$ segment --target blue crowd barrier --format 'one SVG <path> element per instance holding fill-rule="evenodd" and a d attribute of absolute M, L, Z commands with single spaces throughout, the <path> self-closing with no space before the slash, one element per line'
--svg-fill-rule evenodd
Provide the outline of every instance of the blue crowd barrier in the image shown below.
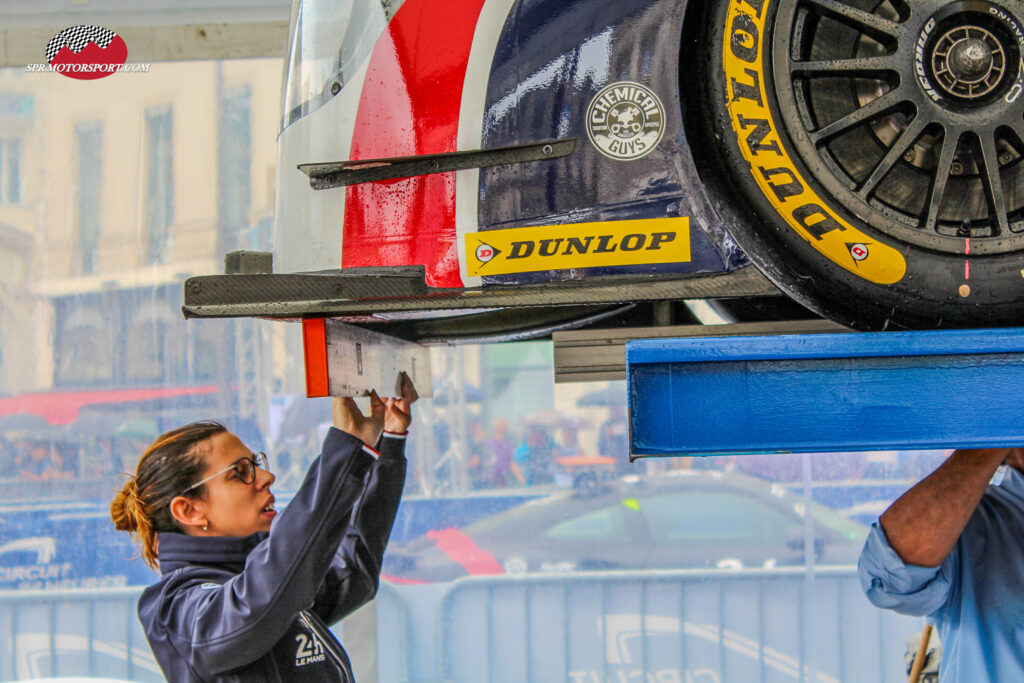
<path fill-rule="evenodd" d="M 472 577 L 446 584 L 398 585 L 385 582 L 372 606 L 374 621 L 344 622 L 335 629 L 344 643 L 368 636 L 353 630 L 375 622 L 375 646 L 351 649 L 355 669 L 374 670 L 378 682 L 539 682 L 598 683 L 639 680 L 661 683 L 695 683 L 811 681 L 819 683 L 866 680 L 890 683 L 906 680 L 904 654 L 908 636 L 921 628 L 923 621 L 875 609 L 862 595 L 854 567 L 822 567 L 810 572 L 804 569 L 768 569 L 692 571 L 601 572 Z M 77 675 L 148 682 L 162 680 L 134 613 L 140 588 L 63 591 L 0 591 L 0 680 Z"/>

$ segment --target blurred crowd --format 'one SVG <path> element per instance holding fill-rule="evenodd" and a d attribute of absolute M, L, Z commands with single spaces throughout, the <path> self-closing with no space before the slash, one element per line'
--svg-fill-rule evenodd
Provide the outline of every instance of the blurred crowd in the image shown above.
<path fill-rule="evenodd" d="M 629 461 L 628 424 L 624 407 L 609 407 L 607 419 L 596 428 L 597 434 L 595 440 L 592 425 L 572 414 L 560 411 L 543 411 L 525 416 L 513 427 L 505 417 L 498 417 L 488 421 L 472 415 L 468 420 L 466 437 L 460 441 L 453 439 L 447 422 L 436 422 L 433 427 L 433 447 L 440 456 L 435 467 L 436 478 L 441 481 L 459 479 L 459 467 L 464 470 L 465 489 L 473 490 L 550 485 L 565 486 L 577 485 L 582 480 L 594 480 L 639 471 Z M 584 431 L 589 432 L 586 439 L 581 436 Z M 583 442 L 595 444 L 587 448 Z"/>
<path fill-rule="evenodd" d="M 19 478 L 25 481 L 44 481 L 70 479 L 76 476 L 78 469 L 78 451 L 70 444 L 22 437 L 11 440 L 0 441 L 2 452 L 0 456 L 2 470 L 6 479 Z"/>
<path fill-rule="evenodd" d="M 97 491 L 106 496 L 114 479 L 123 471 L 122 454 L 141 452 L 141 442 L 126 438 L 65 438 L 28 435 L 9 435 L 0 437 L 0 482 L 3 486 L 3 495 L 7 498 L 25 499 L 39 496 L 76 493 L 75 497 L 82 497 Z"/>
<path fill-rule="evenodd" d="M 737 471 L 779 483 L 801 481 L 808 465 L 801 454 L 781 454 L 629 460 L 629 428 L 626 407 L 620 403 L 607 403 L 589 409 L 586 420 L 574 411 L 544 410 L 513 418 L 485 416 L 483 410 L 440 410 L 415 428 L 428 437 L 413 440 L 408 494 L 430 496 L 537 486 L 575 486 L 629 474 L 641 474 L 673 469 L 709 469 Z M 71 492 L 78 487 L 85 492 L 88 483 L 106 494 L 110 483 L 121 473 L 133 468 L 135 460 L 159 432 L 155 421 L 135 418 L 103 432 L 70 428 L 47 433 L 43 430 L 0 431 L 0 493 L 20 499 Z M 250 420 L 226 419 L 254 450 L 266 450 L 282 491 L 297 489 L 330 424 L 329 402 L 300 401 L 287 403 L 266 430 Z M 897 452 L 813 454 L 808 471 L 812 481 L 916 480 L 926 475 L 944 456 L 942 452 L 904 451 Z M 271 436 L 265 443 L 264 430 Z"/>

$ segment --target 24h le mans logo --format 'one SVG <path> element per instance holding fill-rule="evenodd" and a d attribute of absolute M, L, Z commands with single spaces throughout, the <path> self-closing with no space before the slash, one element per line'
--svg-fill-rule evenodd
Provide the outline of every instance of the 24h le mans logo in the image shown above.
<path fill-rule="evenodd" d="M 617 82 L 604 87 L 589 104 L 586 115 L 586 127 L 589 139 L 602 154 L 616 160 L 631 160 L 640 158 L 651 152 L 661 140 L 664 130 L 664 107 L 655 93 L 643 85 L 632 82 Z"/>

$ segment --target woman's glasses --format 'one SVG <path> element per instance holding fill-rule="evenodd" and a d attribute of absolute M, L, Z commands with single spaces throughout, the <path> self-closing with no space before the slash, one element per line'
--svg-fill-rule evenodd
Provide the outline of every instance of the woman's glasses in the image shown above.
<path fill-rule="evenodd" d="M 265 453 L 261 452 L 252 455 L 240 458 L 229 466 L 197 482 L 184 490 L 181 495 L 185 494 L 222 474 L 234 469 L 239 480 L 246 484 L 251 484 L 255 481 L 257 467 L 269 472 L 269 466 L 267 457 Z"/>

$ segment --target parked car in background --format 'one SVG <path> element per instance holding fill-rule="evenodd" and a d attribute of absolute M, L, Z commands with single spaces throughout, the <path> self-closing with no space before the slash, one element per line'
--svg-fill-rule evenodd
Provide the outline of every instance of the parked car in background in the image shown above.
<path fill-rule="evenodd" d="M 805 503 L 781 487 L 736 473 L 685 470 L 653 476 L 631 476 L 582 489 L 567 490 L 525 503 L 463 527 L 433 530 L 406 544 L 392 544 L 385 558 L 384 577 L 397 582 L 445 582 L 465 575 L 537 572 L 697 568 L 728 569 L 803 565 L 805 558 Z M 819 564 L 841 565 L 854 564 L 867 534 L 867 527 L 816 504 L 812 508 L 813 558 Z"/>

